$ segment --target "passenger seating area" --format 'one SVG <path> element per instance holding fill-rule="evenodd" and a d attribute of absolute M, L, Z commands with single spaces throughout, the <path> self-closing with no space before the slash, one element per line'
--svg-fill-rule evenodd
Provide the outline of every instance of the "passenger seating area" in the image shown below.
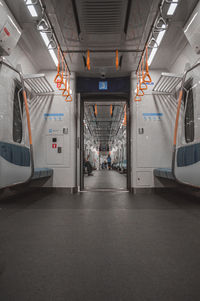
<path fill-rule="evenodd" d="M 20 167 L 30 167 L 30 149 L 27 147 L 19 145 L 1 141 L 0 144 L 0 156 L 10 163 L 17 165 Z M 53 174 L 53 169 L 45 168 L 34 168 L 34 173 L 32 178 L 33 180 L 42 178 L 51 177 Z"/>
<path fill-rule="evenodd" d="M 125 160 L 117 163 L 113 163 L 112 166 L 113 170 L 116 170 L 120 172 L 125 173 L 127 172 L 127 160 Z"/>
<path fill-rule="evenodd" d="M 200 143 L 198 143 L 196 144 L 184 146 L 179 148 L 177 152 L 177 166 L 179 167 L 183 167 L 191 165 L 196 163 L 200 161 Z M 175 180 L 173 173 L 171 168 L 156 168 L 158 169 L 154 169 L 154 176 Z"/>
<path fill-rule="evenodd" d="M 154 176 L 158 177 L 167 178 L 165 179 L 175 180 L 174 175 L 173 177 L 172 169 L 170 168 L 156 168 L 158 169 L 154 169 Z"/>
<path fill-rule="evenodd" d="M 53 174 L 53 169 L 45 168 L 36 168 L 34 169 L 34 173 L 32 179 L 33 180 L 42 178 L 51 177 Z"/>

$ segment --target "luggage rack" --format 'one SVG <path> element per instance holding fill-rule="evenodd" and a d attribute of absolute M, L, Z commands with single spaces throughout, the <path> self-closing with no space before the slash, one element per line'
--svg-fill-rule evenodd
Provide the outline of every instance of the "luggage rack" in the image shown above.
<path fill-rule="evenodd" d="M 32 74 L 28 75 L 24 75 L 23 77 L 24 81 L 29 87 L 34 94 L 39 95 L 49 95 L 54 94 L 54 90 L 46 78 L 45 74 Z"/>
<path fill-rule="evenodd" d="M 161 73 L 161 75 L 157 82 L 152 91 L 154 95 L 155 94 L 163 94 L 172 95 L 176 87 L 181 83 L 183 76 L 183 75 L 174 74 L 168 73 Z"/>

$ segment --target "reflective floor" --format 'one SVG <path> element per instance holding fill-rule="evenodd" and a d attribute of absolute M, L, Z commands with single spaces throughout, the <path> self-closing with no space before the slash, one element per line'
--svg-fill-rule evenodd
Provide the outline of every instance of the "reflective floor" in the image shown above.
<path fill-rule="evenodd" d="M 84 301 L 140 301 L 144 300 L 157 301 L 196 301 L 200 299 L 200 199 L 177 193 L 164 193 L 160 195 L 134 195 L 124 192 L 86 192 L 74 195 L 64 193 L 39 191 L 31 192 L 15 197 L 10 197 L 0 202 L 0 300 L 23 301 Z"/>
<path fill-rule="evenodd" d="M 119 172 L 111 170 L 101 170 L 99 171 L 93 171 L 93 176 L 91 176 L 85 175 L 84 178 L 85 189 L 88 190 L 102 189 L 106 189 L 126 190 L 127 188 L 127 181 L 126 174 L 120 174 Z"/>

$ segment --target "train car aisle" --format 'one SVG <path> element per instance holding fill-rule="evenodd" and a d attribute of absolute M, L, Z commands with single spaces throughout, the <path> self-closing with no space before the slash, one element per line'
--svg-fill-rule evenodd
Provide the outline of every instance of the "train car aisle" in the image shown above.
<path fill-rule="evenodd" d="M 97 189 L 111 189 L 122 190 L 126 190 L 127 184 L 126 185 L 127 178 L 126 180 L 126 175 L 122 174 L 119 173 L 119 172 L 111 170 L 101 170 L 99 171 L 93 171 L 93 176 L 91 176 L 85 175 L 84 179 L 85 187 L 86 190 Z"/>
<path fill-rule="evenodd" d="M 136 301 L 147 300 L 178 301 L 199 300 L 200 258 L 200 229 L 199 225 L 200 215 L 200 204 L 198 199 L 175 193 L 158 195 L 133 195 L 128 193 L 110 192 L 87 192 L 74 195 L 58 193 L 47 193 L 39 192 L 29 193 L 0 202 L 0 299 L 4 301 L 10 300 L 31 301 L 67 300 L 74 301 L 90 300 L 95 301 L 128 301 L 132 300 Z"/>

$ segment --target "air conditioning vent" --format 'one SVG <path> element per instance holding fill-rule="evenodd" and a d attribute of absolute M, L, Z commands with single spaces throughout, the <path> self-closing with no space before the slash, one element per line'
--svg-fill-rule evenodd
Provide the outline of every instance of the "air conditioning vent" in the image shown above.
<path fill-rule="evenodd" d="M 118 34 L 123 31 L 125 19 L 125 16 L 124 12 L 126 11 L 127 1 L 121 0 L 81 0 L 81 5 L 77 5 L 80 23 L 81 31 L 85 34 L 93 35 L 94 34 L 104 35 L 111 34 Z"/>

